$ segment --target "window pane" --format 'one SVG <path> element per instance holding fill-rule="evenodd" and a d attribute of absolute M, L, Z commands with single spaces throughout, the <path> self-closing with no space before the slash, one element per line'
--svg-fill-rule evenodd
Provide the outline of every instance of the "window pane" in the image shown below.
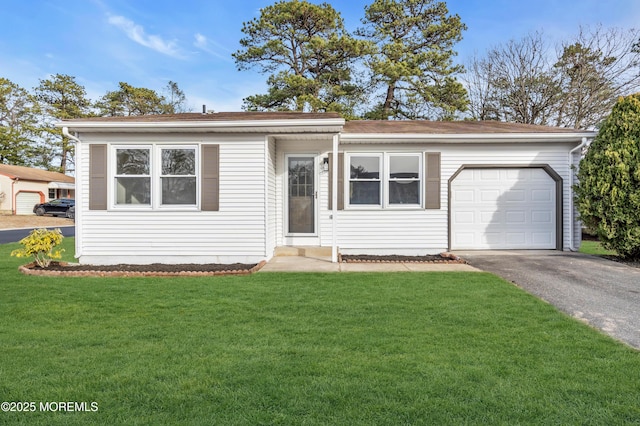
<path fill-rule="evenodd" d="M 419 158 L 416 156 L 389 156 L 389 175 L 391 179 L 398 178 L 410 179 L 415 178 L 415 179 L 419 178 Z"/>
<path fill-rule="evenodd" d="M 371 205 L 380 205 L 380 181 L 350 181 L 350 204 Z"/>
<path fill-rule="evenodd" d="M 419 181 L 389 181 L 389 204 L 420 204 L 419 191 Z"/>
<path fill-rule="evenodd" d="M 351 179 L 380 179 L 380 164 L 379 157 L 351 156 L 350 159 L 350 175 Z"/>
<path fill-rule="evenodd" d="M 116 174 L 121 175 L 148 175 L 150 172 L 150 149 L 117 149 L 117 167 Z"/>
<path fill-rule="evenodd" d="M 195 149 L 161 149 L 162 163 L 162 175 L 195 175 Z"/>
<path fill-rule="evenodd" d="M 118 177 L 116 180 L 116 204 L 150 205 L 150 178 L 146 177 Z"/>
<path fill-rule="evenodd" d="M 196 205 L 196 177 L 161 177 L 162 185 L 162 204 L 177 205 Z"/>

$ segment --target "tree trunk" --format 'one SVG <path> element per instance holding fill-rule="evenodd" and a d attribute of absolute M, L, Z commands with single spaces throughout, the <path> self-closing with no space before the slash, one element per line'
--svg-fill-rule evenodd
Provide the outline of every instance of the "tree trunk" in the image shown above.
<path fill-rule="evenodd" d="M 388 86 L 386 97 L 383 106 L 383 119 L 387 121 L 391 113 L 391 106 L 394 101 L 395 91 L 396 86 L 395 82 L 391 82 Z"/>

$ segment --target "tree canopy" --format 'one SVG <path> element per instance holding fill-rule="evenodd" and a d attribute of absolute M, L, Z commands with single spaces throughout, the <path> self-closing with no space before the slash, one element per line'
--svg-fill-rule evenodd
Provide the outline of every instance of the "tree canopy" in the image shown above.
<path fill-rule="evenodd" d="M 318 112 L 337 111 L 349 115 L 353 105 L 361 94 L 361 88 L 353 82 L 352 68 L 356 60 L 370 50 L 370 43 L 351 37 L 346 31 L 340 14 L 327 3 L 316 5 L 303 0 L 279 1 L 262 9 L 259 17 L 243 24 L 242 31 L 245 35 L 240 41 L 242 48 L 233 54 L 239 71 L 256 67 L 261 73 L 270 74 L 267 80 L 268 92 L 247 97 L 244 101 L 244 108 L 248 110 L 285 110 Z"/>
<path fill-rule="evenodd" d="M 18 165 L 29 165 L 33 150 L 31 142 L 39 132 L 39 107 L 33 95 L 23 88 L 5 78 L 0 78 L 0 163 Z"/>
<path fill-rule="evenodd" d="M 39 81 L 39 85 L 30 92 L 5 78 L 0 78 L 0 163 L 7 164 L 30 166 L 66 173 L 73 172 L 74 146 L 54 124 L 59 120 L 80 118 L 94 116 L 119 116 L 187 112 L 186 97 L 176 82 L 169 81 L 164 90 L 162 95 L 152 89 L 135 87 L 127 83 L 121 82 L 118 90 L 108 92 L 96 101 L 89 99 L 83 86 L 78 83 L 75 77 L 62 74 L 55 74 L 50 77 Z"/>
<path fill-rule="evenodd" d="M 640 259 L 640 93 L 620 98 L 605 121 L 582 161 L 577 175 L 579 182 L 576 188 L 576 203 L 582 222 L 595 233 L 606 248 L 615 250 L 623 257 Z"/>
<path fill-rule="evenodd" d="M 373 84 L 384 88 L 382 99 L 367 116 L 376 119 L 399 118 L 422 119 L 448 119 L 467 108 L 466 90 L 454 77 L 463 70 L 462 66 L 453 64 L 452 58 L 457 54 L 453 49 L 454 45 L 462 39 L 462 33 L 466 28 L 458 15 L 450 15 L 445 2 L 430 0 L 376 0 L 365 8 L 364 27 L 358 30 L 357 34 L 375 42 L 377 51 L 367 59 L 367 64 L 371 71 Z"/>
<path fill-rule="evenodd" d="M 470 111 L 473 118 L 481 120 L 495 120 L 575 128 L 596 128 L 609 113 L 618 97 L 630 94 L 640 89 L 640 53 L 635 45 L 640 37 L 638 30 L 623 31 L 618 29 L 588 28 L 582 27 L 576 36 L 561 43 L 554 53 L 541 32 L 531 33 L 518 40 L 510 40 L 491 49 L 483 56 L 474 58 L 470 63 L 465 77 L 470 97 Z"/>
<path fill-rule="evenodd" d="M 35 88 L 35 96 L 42 108 L 44 123 L 42 123 L 42 142 L 36 145 L 34 158 L 36 165 L 42 166 L 50 170 L 56 170 L 66 174 L 70 169 L 69 165 L 74 163 L 74 147 L 67 138 L 62 135 L 62 130 L 54 126 L 54 121 L 65 119 L 72 119 L 85 117 L 90 114 L 91 102 L 87 97 L 84 87 L 77 83 L 74 77 L 60 74 L 56 74 L 49 79 L 40 80 L 40 85 Z M 59 158 L 59 167 L 53 164 L 54 158 Z"/>

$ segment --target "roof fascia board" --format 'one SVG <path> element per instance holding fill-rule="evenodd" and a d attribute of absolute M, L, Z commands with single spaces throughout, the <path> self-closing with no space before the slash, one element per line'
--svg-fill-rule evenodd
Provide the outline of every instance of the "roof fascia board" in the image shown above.
<path fill-rule="evenodd" d="M 113 131 L 117 130 L 130 131 L 144 131 L 153 130 L 157 131 L 180 130 L 223 131 L 242 129 L 259 132 L 265 129 L 284 128 L 299 130 L 305 128 L 313 129 L 324 128 L 331 132 L 340 132 L 346 121 L 340 117 L 335 119 L 271 120 L 244 120 L 222 121 L 153 121 L 145 122 L 109 121 L 89 121 L 77 122 L 69 121 L 56 123 L 56 127 L 65 127 L 73 131 Z"/>

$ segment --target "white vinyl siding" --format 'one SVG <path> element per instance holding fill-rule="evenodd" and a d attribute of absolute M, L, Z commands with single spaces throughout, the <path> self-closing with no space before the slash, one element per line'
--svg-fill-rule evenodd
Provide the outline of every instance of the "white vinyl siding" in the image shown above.
<path fill-rule="evenodd" d="M 194 142 L 218 144 L 220 152 L 220 211 L 130 210 L 97 211 L 88 209 L 88 176 L 80 172 L 82 194 L 77 197 L 81 212 L 82 245 L 79 249 L 82 263 L 165 263 L 216 263 L 257 262 L 265 258 L 265 219 L 264 136 L 205 136 L 194 134 L 178 135 L 158 135 L 153 137 L 154 143 L 175 147 L 183 140 L 185 146 L 193 146 Z M 140 145 L 149 141 L 150 135 L 131 135 L 108 138 L 118 145 L 128 142 Z M 89 149 L 79 149 L 78 171 L 88 170 Z M 105 137 L 97 134 L 80 136 L 83 142 L 106 143 Z"/>
<path fill-rule="evenodd" d="M 382 144 L 375 149 L 386 152 L 441 152 L 441 205 L 440 209 L 380 210 L 343 210 L 338 212 L 338 245 L 342 253 L 399 254 L 415 255 L 422 254 L 436 254 L 448 250 L 448 179 L 464 164 L 549 164 L 563 179 L 564 196 L 563 200 L 564 248 L 568 247 L 569 208 L 568 203 L 569 184 L 568 151 L 577 144 L 553 144 L 532 142 L 512 144 L 501 143 L 491 144 L 400 144 L 396 145 Z M 342 144 L 340 150 L 346 152 L 372 152 L 372 146 L 361 144 Z"/>

